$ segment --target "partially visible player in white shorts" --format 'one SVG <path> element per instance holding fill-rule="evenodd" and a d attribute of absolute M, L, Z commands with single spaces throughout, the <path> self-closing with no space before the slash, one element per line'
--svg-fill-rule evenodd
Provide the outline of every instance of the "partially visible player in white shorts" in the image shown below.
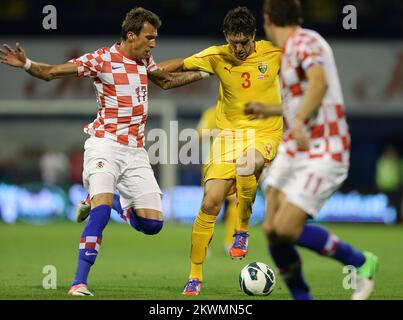
<path fill-rule="evenodd" d="M 306 212 L 313 217 L 317 214 L 328 199 L 341 185 L 347 177 L 349 168 L 348 164 L 339 163 L 331 159 L 308 159 L 302 160 L 287 156 L 284 146 L 280 145 L 277 155 L 271 165 L 263 170 L 260 183 L 263 192 L 265 195 L 270 187 L 280 190 L 285 196 L 288 201 L 303 209 Z"/>
<path fill-rule="evenodd" d="M 294 300 L 309 300 L 313 298 L 302 272 L 302 261 L 296 248 L 298 246 L 309 249 L 323 256 L 331 257 L 344 265 L 356 268 L 357 276 L 357 289 L 353 292 L 352 299 L 356 300 L 369 299 L 374 287 L 374 278 L 378 263 L 377 257 L 371 252 L 358 250 L 320 226 L 306 223 L 307 219 L 314 217 L 334 191 L 342 184 L 348 174 L 350 150 L 350 135 L 344 111 L 344 102 L 337 70 L 332 50 L 326 40 L 315 31 L 302 28 L 302 10 L 298 0 L 265 0 L 264 9 L 264 26 L 267 36 L 283 51 L 280 72 L 282 86 L 282 105 L 268 106 L 256 101 L 247 105 L 246 113 L 262 118 L 283 113 L 285 125 L 282 141 L 275 159 L 264 172 L 261 181 L 266 198 L 266 214 L 263 228 L 268 241 L 270 253 Z"/>

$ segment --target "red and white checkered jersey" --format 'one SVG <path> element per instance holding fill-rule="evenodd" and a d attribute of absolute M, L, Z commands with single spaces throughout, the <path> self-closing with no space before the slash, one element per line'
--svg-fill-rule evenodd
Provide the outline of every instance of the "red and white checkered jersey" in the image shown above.
<path fill-rule="evenodd" d="M 148 82 L 147 73 L 156 70 L 157 66 L 151 55 L 147 60 L 134 60 L 124 55 L 119 49 L 119 44 L 117 43 L 109 48 L 101 48 L 91 53 L 88 53 L 76 59 L 70 60 L 78 65 L 78 77 L 94 77 L 94 85 L 99 108 L 97 117 L 92 123 L 85 125 L 84 132 L 92 136 L 111 139 L 125 145 L 136 147 L 143 147 L 148 108 Z"/>
<path fill-rule="evenodd" d="M 287 154 L 291 156 L 304 159 L 321 158 L 333 159 L 339 162 L 349 163 L 350 136 L 348 125 L 345 117 L 343 97 L 338 74 L 332 50 L 328 43 L 317 32 L 302 28 L 297 28 L 295 32 L 289 37 L 284 46 L 281 64 L 281 74 L 285 127 L 283 141 Z M 323 66 L 328 84 L 328 89 L 317 112 L 306 122 L 306 127 L 309 134 L 310 146 L 308 151 L 299 150 L 290 132 L 290 127 L 293 123 L 296 115 L 302 106 L 304 94 L 307 88 L 308 83 L 306 75 L 306 71 L 313 66 L 319 64 Z"/>

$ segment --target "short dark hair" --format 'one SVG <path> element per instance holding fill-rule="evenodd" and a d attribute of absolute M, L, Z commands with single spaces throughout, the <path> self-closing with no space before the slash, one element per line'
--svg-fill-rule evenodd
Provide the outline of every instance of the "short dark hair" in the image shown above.
<path fill-rule="evenodd" d="M 301 25 L 303 21 L 301 5 L 299 0 L 265 0 L 263 8 L 263 13 L 268 15 L 272 23 L 277 26 L 282 27 L 297 25 Z"/>
<path fill-rule="evenodd" d="M 127 40 L 127 32 L 131 31 L 138 36 L 145 22 L 147 22 L 154 26 L 157 30 L 161 25 L 161 21 L 159 17 L 154 13 L 141 7 L 131 9 L 127 14 L 122 24 L 122 32 L 121 36 L 123 40 Z"/>
<path fill-rule="evenodd" d="M 253 35 L 256 31 L 256 20 L 252 13 L 247 7 L 243 6 L 244 7 L 237 7 L 233 9 L 228 12 L 224 19 L 223 26 L 223 30 L 225 34 L 229 34 L 236 35 L 241 33 L 247 36 Z"/>

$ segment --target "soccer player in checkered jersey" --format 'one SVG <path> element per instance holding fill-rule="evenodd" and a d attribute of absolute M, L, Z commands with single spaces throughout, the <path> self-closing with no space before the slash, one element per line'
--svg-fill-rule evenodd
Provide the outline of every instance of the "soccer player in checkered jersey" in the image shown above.
<path fill-rule="evenodd" d="M 338 75 L 331 48 L 328 44 L 317 32 L 302 28 L 301 6 L 298 0 L 266 0 L 264 7 L 264 25 L 267 36 L 283 51 L 280 71 L 283 99 L 282 106 L 268 106 L 257 103 L 249 104 L 245 113 L 251 113 L 263 118 L 281 113 L 282 107 L 286 125 L 282 143 L 277 156 L 271 166 L 264 172 L 261 183 L 266 195 L 266 215 L 263 228 L 269 242 L 269 250 L 294 299 L 312 299 L 309 288 L 303 277 L 301 260 L 295 245 L 313 250 L 321 255 L 330 257 L 346 265 L 355 266 L 357 273 L 357 287 L 351 298 L 355 300 L 368 299 L 374 288 L 374 277 L 377 267 L 377 257 L 370 252 L 357 250 L 323 228 L 315 225 L 304 224 L 307 219 L 315 216 L 326 201 L 347 177 L 349 165 L 350 136 L 344 112 L 343 99 Z"/>
<path fill-rule="evenodd" d="M 148 155 L 144 147 L 144 135 L 148 106 L 148 78 L 159 86 L 165 89 L 176 87 L 199 80 L 208 74 L 196 71 L 179 73 L 169 73 L 158 68 L 153 59 L 151 53 L 156 44 L 157 30 L 161 24 L 159 17 L 153 13 L 142 8 L 133 8 L 125 17 L 122 26 L 121 42 L 113 44 L 110 48 L 102 48 L 60 65 L 52 65 L 34 62 L 27 58 L 23 49 L 18 42 L 14 50 L 6 44 L 0 52 L 0 62 L 16 67 L 23 68 L 31 75 L 47 81 L 68 76 L 89 77 L 93 78 L 99 109 L 96 119 L 85 127 L 84 131 L 90 135 L 85 144 L 83 180 L 91 200 L 91 209 L 88 221 L 80 239 L 78 264 L 75 277 L 68 295 L 88 296 L 93 294 L 87 289 L 87 280 L 90 269 L 96 259 L 102 240 L 102 233 L 109 220 L 115 187 L 120 192 L 122 206 L 132 227 L 146 234 L 157 234 L 163 226 L 161 191 L 157 183 L 150 165 Z"/>

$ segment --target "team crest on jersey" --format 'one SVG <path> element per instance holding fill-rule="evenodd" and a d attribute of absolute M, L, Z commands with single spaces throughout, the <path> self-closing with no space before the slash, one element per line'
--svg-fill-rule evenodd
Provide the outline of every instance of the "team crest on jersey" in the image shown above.
<path fill-rule="evenodd" d="M 259 70 L 261 74 L 265 74 L 267 72 L 268 66 L 266 63 L 261 62 L 259 63 L 258 64 L 258 70 Z"/>
<path fill-rule="evenodd" d="M 270 144 L 268 144 L 264 146 L 265 155 L 268 157 L 269 157 L 272 151 L 272 145 Z"/>
<path fill-rule="evenodd" d="M 100 161 L 99 160 L 96 164 L 96 167 L 99 168 L 99 169 L 104 167 L 104 162 Z"/>

